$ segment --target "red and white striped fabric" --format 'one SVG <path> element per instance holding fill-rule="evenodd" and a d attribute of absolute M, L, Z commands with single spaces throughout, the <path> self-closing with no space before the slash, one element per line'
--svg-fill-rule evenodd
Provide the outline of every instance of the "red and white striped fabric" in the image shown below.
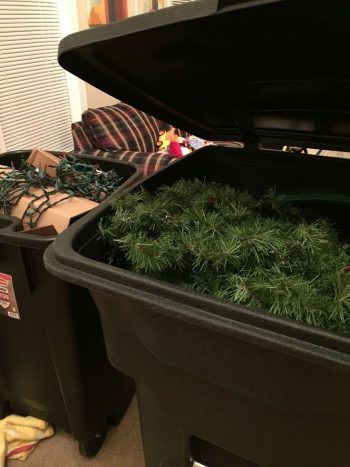
<path fill-rule="evenodd" d="M 9 415 L 0 421 L 0 466 L 3 467 L 7 459 L 15 459 L 26 460 L 29 455 L 40 440 L 51 437 L 54 435 L 53 427 L 47 422 L 30 416 L 26 417 L 15 415 Z"/>

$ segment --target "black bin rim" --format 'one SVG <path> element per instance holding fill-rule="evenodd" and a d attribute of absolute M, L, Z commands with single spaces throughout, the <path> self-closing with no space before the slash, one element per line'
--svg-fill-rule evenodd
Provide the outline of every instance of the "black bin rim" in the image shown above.
<path fill-rule="evenodd" d="M 12 245 L 35 248 L 36 249 L 44 249 L 54 241 L 57 237 L 44 237 L 37 235 L 24 235 L 20 232 L 21 222 L 18 218 L 11 216 L 0 215 L 0 221 L 6 226 L 0 228 L 0 242 Z M 98 207 L 108 203 L 116 193 L 125 189 L 130 185 L 134 183 L 142 177 L 142 170 L 140 166 L 132 162 L 121 161 L 111 157 L 107 157 L 95 156 L 90 154 L 60 151 L 48 151 L 52 154 L 58 156 L 72 155 L 78 158 L 96 165 L 102 162 L 106 162 L 111 165 L 119 166 L 133 169 L 133 174 L 126 179 L 117 189 L 117 190 L 104 200 Z M 0 165 L 5 158 L 7 159 L 24 157 L 28 157 L 32 151 L 25 148 L 25 150 L 10 151 L 0 154 Z"/>

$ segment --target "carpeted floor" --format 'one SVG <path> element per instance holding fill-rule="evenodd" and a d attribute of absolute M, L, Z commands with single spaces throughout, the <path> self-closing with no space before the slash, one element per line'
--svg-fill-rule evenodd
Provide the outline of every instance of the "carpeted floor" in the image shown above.
<path fill-rule="evenodd" d="M 94 459 L 86 459 L 80 456 L 78 448 L 78 443 L 69 435 L 62 431 L 56 433 L 54 437 L 48 440 L 41 441 L 25 463 L 18 461 L 11 461 L 7 463 L 7 467 L 118 467 L 145 467 L 136 400 L 135 398 L 121 423 L 118 427 L 110 427 L 108 434 L 100 452 Z"/>

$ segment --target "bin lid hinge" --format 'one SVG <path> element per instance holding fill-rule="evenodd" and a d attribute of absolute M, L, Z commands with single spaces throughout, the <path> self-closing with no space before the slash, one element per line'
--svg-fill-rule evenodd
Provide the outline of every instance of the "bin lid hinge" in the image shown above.
<path fill-rule="evenodd" d="M 250 111 L 246 101 L 242 95 L 241 98 L 241 102 L 236 102 L 234 106 L 232 104 L 230 112 L 234 127 L 239 126 L 244 146 L 245 149 L 256 150 L 261 148 L 261 143 L 255 132 L 252 119 L 252 114 Z"/>

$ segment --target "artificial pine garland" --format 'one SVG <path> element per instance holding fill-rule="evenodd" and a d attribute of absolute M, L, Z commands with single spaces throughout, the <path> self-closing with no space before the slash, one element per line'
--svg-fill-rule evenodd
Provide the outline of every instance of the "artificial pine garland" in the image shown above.
<path fill-rule="evenodd" d="M 285 203 L 282 196 L 277 196 L 272 189 L 262 199 L 256 199 L 246 192 L 238 191 L 228 186 L 205 182 L 180 180 L 172 186 L 160 188 L 155 195 L 142 191 L 128 194 L 114 202 L 112 215 L 100 222 L 101 237 L 109 246 L 110 260 L 116 265 L 185 287 L 192 290 L 253 307 L 276 315 L 289 317 L 310 324 L 350 334 L 350 274 L 347 267 L 350 263 L 349 247 L 341 241 L 331 223 L 322 219 L 311 222 L 305 221 L 298 210 Z"/>
<path fill-rule="evenodd" d="M 13 210 L 23 196 L 29 196 L 33 199 L 29 203 L 22 217 L 22 222 L 27 222 L 32 229 L 36 226 L 40 218 L 46 210 L 74 196 L 81 197 L 94 201 L 100 202 L 117 188 L 121 182 L 121 178 L 114 169 L 107 172 L 102 171 L 96 166 L 82 161 L 74 156 L 66 155 L 57 165 L 55 178 L 50 176 L 42 169 L 37 168 L 22 161 L 19 168 L 6 173 L 2 174 L 0 186 L 0 211 L 9 216 Z M 51 196 L 63 192 L 66 196 L 57 201 L 53 202 Z M 33 188 L 40 188 L 39 194 L 33 193 Z"/>

